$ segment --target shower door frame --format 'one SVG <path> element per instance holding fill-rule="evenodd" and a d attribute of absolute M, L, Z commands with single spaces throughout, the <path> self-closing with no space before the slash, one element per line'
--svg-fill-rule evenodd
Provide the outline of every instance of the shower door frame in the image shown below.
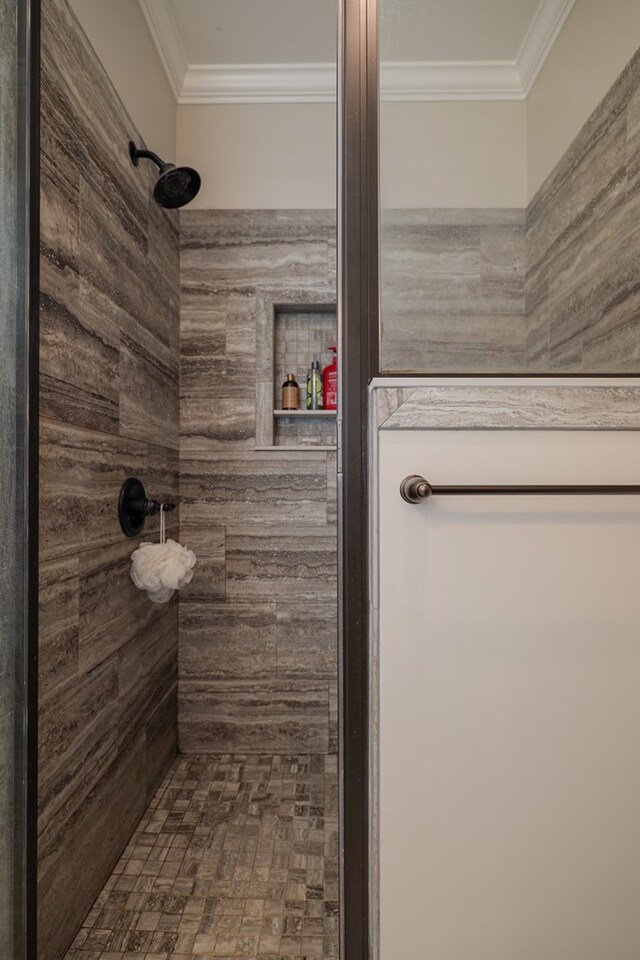
<path fill-rule="evenodd" d="M 26 960 L 37 960 L 37 887 L 38 819 L 37 793 L 38 779 L 38 669 L 39 555 L 39 367 L 40 235 L 40 118 L 41 0 L 19 0 L 20 18 L 20 53 L 24 56 L 21 122 L 22 165 L 26 188 L 25 193 L 26 210 L 24 246 L 26 258 L 25 314 L 26 354 L 24 415 L 25 419 L 24 446 L 21 452 L 25 482 L 25 602 L 26 631 L 24 731 L 26 758 L 23 791 L 24 803 L 23 888 L 25 938 L 22 953 Z"/>
<path fill-rule="evenodd" d="M 372 935 L 375 908 L 371 856 L 371 805 L 374 798 L 371 775 L 370 626 L 369 500 L 371 487 L 368 466 L 369 389 L 373 380 L 399 380 L 419 377 L 443 379 L 536 379 L 577 380 L 581 378 L 616 380 L 635 376 L 631 373 L 473 372 L 382 370 L 380 359 L 380 292 L 379 107 L 379 11 L 382 0 L 338 0 L 339 21 L 338 70 L 338 304 L 340 400 L 339 407 L 338 499 L 340 620 L 339 627 L 341 898 L 341 960 L 369 960 L 373 956 Z"/>
<path fill-rule="evenodd" d="M 370 782 L 369 745 L 370 734 L 368 501 L 369 497 L 368 456 L 368 387 L 379 368 L 378 246 L 379 228 L 378 183 L 378 103 L 377 0 L 338 0 L 339 24 L 338 65 L 338 307 L 339 360 L 338 451 L 339 710 L 340 744 L 340 957 L 344 960 L 367 960 L 371 957 Z"/>

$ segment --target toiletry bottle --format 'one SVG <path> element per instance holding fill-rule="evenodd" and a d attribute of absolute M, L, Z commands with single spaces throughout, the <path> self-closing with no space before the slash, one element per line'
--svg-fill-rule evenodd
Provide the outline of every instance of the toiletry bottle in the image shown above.
<path fill-rule="evenodd" d="M 322 409 L 322 376 L 321 374 L 319 360 L 314 359 L 311 366 L 307 374 L 307 392 L 306 405 L 308 410 L 317 410 Z"/>
<path fill-rule="evenodd" d="M 323 401 L 324 409 L 329 410 L 336 410 L 337 406 L 337 382 L 338 378 L 337 363 L 337 347 L 332 345 L 329 349 L 333 352 L 333 357 L 331 362 L 323 369 Z"/>
<path fill-rule="evenodd" d="M 297 410 L 299 407 L 299 387 L 294 374 L 288 374 L 286 380 L 282 386 L 282 391 L 281 408 L 284 410 Z"/>

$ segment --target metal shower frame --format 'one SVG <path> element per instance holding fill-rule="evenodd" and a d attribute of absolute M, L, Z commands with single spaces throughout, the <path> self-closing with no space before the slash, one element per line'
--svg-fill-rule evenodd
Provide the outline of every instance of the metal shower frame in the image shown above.
<path fill-rule="evenodd" d="M 38 723 L 39 523 L 39 370 L 40 230 L 40 66 L 41 0 L 18 0 L 19 62 L 22 83 L 20 111 L 21 117 L 21 164 L 27 208 L 25 238 L 27 284 L 25 299 L 25 315 L 27 364 L 23 373 L 26 392 L 24 446 L 20 452 L 25 468 L 25 561 L 26 641 L 25 659 L 26 683 L 23 733 L 25 738 L 24 782 L 17 785 L 25 802 L 24 837 L 16 824 L 24 859 L 24 873 L 20 890 L 15 891 L 26 939 L 19 947 L 25 960 L 37 960 Z"/>
<path fill-rule="evenodd" d="M 339 600 L 340 846 L 341 853 L 340 906 L 341 960 L 369 960 L 371 953 L 370 852 L 369 810 L 370 796 L 369 751 L 369 717 L 368 464 L 367 421 L 369 383 L 379 370 L 378 297 L 378 101 L 377 0 L 338 0 L 339 26 L 338 63 L 338 326 L 340 351 L 338 423 L 341 443 L 338 458 Z"/>

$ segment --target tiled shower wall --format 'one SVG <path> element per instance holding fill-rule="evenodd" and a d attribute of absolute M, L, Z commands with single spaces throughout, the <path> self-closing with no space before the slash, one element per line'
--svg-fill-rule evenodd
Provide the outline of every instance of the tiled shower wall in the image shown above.
<path fill-rule="evenodd" d="M 526 210 L 445 210 L 383 211 L 382 233 L 382 361 L 384 370 L 446 372 L 553 372 L 637 373 L 640 368 L 640 99 L 640 50 L 627 66 Z"/>
<path fill-rule="evenodd" d="M 333 213 L 306 211 L 184 211 L 181 216 L 181 364 L 180 519 L 182 540 L 196 551 L 200 560 L 192 584 L 180 595 L 180 750 L 185 752 L 296 753 L 303 751 L 325 754 L 336 749 L 336 456 L 327 450 L 256 449 L 256 382 L 267 374 L 257 367 L 257 336 L 264 335 L 257 319 L 265 304 L 328 303 L 335 299 L 335 225 Z M 269 403 L 273 397 L 272 383 L 265 382 Z"/>
<path fill-rule="evenodd" d="M 638 372 L 640 363 L 640 56 L 639 50 L 577 136 L 569 150 L 536 195 L 527 212 L 527 310 L 526 359 L 528 369 L 561 371 Z"/>
<path fill-rule="evenodd" d="M 116 516 L 120 484 L 129 474 L 141 477 L 150 495 L 173 500 L 177 497 L 179 282 L 178 216 L 163 211 L 151 201 L 152 170 L 131 165 L 126 143 L 137 134 L 64 0 L 44 0 L 43 7 L 42 94 L 41 417 L 41 582 L 39 812 L 39 960 L 60 960 L 128 840 L 177 748 L 177 602 L 155 607 L 129 579 L 129 556 L 139 541 L 124 539 Z"/>
<path fill-rule="evenodd" d="M 426 209 L 383 211 L 381 237 L 381 300 L 382 322 L 381 355 L 382 369 L 389 371 L 509 371 L 522 369 L 524 359 L 525 307 L 525 214 L 524 210 Z"/>

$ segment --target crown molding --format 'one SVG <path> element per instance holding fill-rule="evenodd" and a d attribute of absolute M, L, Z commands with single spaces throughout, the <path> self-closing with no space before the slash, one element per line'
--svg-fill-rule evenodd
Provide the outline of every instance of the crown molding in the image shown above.
<path fill-rule="evenodd" d="M 188 61 L 170 0 L 139 0 L 139 4 L 159 55 L 166 74 L 177 101 L 179 100 L 189 67 Z"/>
<path fill-rule="evenodd" d="M 333 102 L 336 98 L 336 63 L 304 64 L 256 64 L 192 65 L 188 68 L 178 100 L 179 104 L 276 103 L 304 103 Z"/>
<path fill-rule="evenodd" d="M 183 104 L 282 103 L 311 103 L 336 102 L 336 68 L 334 63 L 317 64 L 193 65 L 187 71 L 178 103 Z M 384 63 L 381 68 L 382 100 L 394 102 L 416 101 L 521 100 L 524 96 L 520 77 L 515 63 L 407 63 Z"/>
<path fill-rule="evenodd" d="M 524 97 L 527 97 L 576 1 L 574 0 L 542 0 L 526 35 L 516 60 L 517 68 L 520 76 Z"/>
<path fill-rule="evenodd" d="M 170 0 L 138 0 L 175 95 L 178 104 L 311 103 L 335 102 L 336 97 L 336 63 L 270 64 L 189 64 L 182 43 Z M 394 102 L 416 101 L 525 100 L 576 0 L 542 0 L 515 61 L 490 62 L 403 62 L 382 64 L 382 100 Z"/>
<path fill-rule="evenodd" d="M 468 62 L 413 63 L 409 62 L 385 63 L 381 64 L 381 100 L 391 102 L 432 101 L 506 100 L 523 99 L 520 78 L 515 64 L 511 62 Z"/>

